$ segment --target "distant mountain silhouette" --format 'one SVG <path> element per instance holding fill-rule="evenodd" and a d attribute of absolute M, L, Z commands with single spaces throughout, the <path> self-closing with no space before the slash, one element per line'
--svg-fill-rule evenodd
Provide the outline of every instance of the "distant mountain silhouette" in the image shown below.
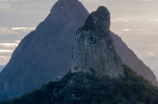
<path fill-rule="evenodd" d="M 64 76 L 69 70 L 70 72 L 71 60 L 71 56 L 72 42 L 73 42 L 76 31 L 81 25 L 83 25 L 86 19 L 89 14 L 88 12 L 81 3 L 77 0 L 58 0 L 58 1 L 53 7 L 50 13 L 46 19 L 38 25 L 38 26 L 35 31 L 32 32 L 25 37 L 21 42 L 12 55 L 11 59 L 4 69 L 0 75 L 0 98 L 2 99 L 6 99 L 21 95 L 25 93 L 26 92 L 31 91 L 35 88 L 39 88 L 45 83 L 47 83 L 52 80 L 58 80 Z"/>

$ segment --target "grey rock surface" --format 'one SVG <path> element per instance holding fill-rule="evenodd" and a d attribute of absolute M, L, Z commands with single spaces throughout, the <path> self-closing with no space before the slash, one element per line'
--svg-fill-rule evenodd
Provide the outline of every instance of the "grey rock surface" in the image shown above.
<path fill-rule="evenodd" d="M 80 28 L 77 31 L 73 48 L 72 53 L 72 72 L 81 72 L 94 74 L 99 77 L 108 76 L 112 78 L 118 78 L 120 74 L 121 75 L 123 76 L 124 75 L 124 71 L 122 65 L 122 64 L 114 49 L 114 46 L 111 38 L 110 29 L 110 13 L 107 8 L 103 7 L 99 7 L 95 12 L 91 13 L 87 19 L 85 24 Z"/>
<path fill-rule="evenodd" d="M 21 42 L 12 55 L 11 59 L 4 69 L 0 74 L 0 99 L 6 99 L 20 96 L 26 92 L 32 91 L 32 90 L 36 88 L 40 88 L 43 84 L 50 82 L 48 81 L 60 80 L 65 74 L 71 70 L 71 53 L 72 45 L 76 31 L 80 26 L 84 24 L 86 19 L 89 14 L 88 12 L 81 3 L 77 0 L 58 0 L 58 1 L 53 7 L 50 13 L 46 19 L 41 23 L 38 26 L 35 31 L 33 31 L 26 36 Z"/>
<path fill-rule="evenodd" d="M 0 100 L 6 99 L 14 97 L 21 96 L 23 93 L 31 91 L 35 88 L 40 88 L 44 84 L 54 80 L 58 80 L 64 76 L 64 75 L 70 71 L 71 67 L 71 51 L 75 35 L 77 29 L 85 23 L 85 21 L 89 14 L 82 4 L 77 0 L 59 0 L 53 7 L 49 15 L 44 21 L 40 23 L 36 30 L 27 35 L 21 42 L 14 52 L 12 56 L 10 61 L 4 69 L 0 74 Z M 123 41 L 115 34 L 111 34 L 116 51 L 118 55 L 122 60 L 123 63 L 128 65 L 134 70 L 141 75 L 143 75 L 147 79 L 151 81 L 156 85 L 157 83 L 156 78 L 153 72 L 135 55 L 133 51 L 129 49 Z"/>

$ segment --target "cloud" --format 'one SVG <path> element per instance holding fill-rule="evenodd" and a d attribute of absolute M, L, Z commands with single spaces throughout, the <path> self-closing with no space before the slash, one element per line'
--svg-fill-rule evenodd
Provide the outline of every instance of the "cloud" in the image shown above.
<path fill-rule="evenodd" d="M 128 17 L 117 17 L 119 18 L 112 19 L 111 22 L 158 22 L 158 18 L 146 17 L 134 17 L 136 18 Z"/>
<path fill-rule="evenodd" d="M 0 65 L 6 65 L 7 64 L 9 59 L 11 58 L 7 56 L 0 56 Z"/>
<path fill-rule="evenodd" d="M 127 32 L 131 30 L 129 29 L 123 29 L 123 31 Z"/>
<path fill-rule="evenodd" d="M 158 1 L 156 0 L 78 0 L 82 2 L 85 7 L 89 10 L 89 12 L 96 10 L 98 6 L 102 5 L 108 8 L 111 13 L 112 20 L 112 31 L 119 34 L 121 37 L 132 50 L 136 51 L 136 54 L 140 57 L 147 57 L 149 56 L 149 52 L 153 53 L 158 57 L 157 53 L 158 49 L 154 51 L 155 47 L 158 48 L 157 42 L 158 34 L 157 36 L 158 31 L 156 27 L 158 27 L 158 15 L 154 12 L 158 10 L 158 3 L 153 3 Z M 0 18 L 0 28 L 3 27 L 3 33 L 5 33 L 6 34 L 1 34 L 2 33 L 2 29 L 0 30 L 0 43 L 4 43 L 0 45 L 0 49 L 3 50 L 14 50 L 19 42 L 19 40 L 23 39 L 30 31 L 34 30 L 37 25 L 42 21 L 43 21 L 48 14 L 53 5 L 57 0 L 0 0 L 1 9 L 0 10 L 1 17 Z M 2 52 L 0 56 L 4 56 L 12 53 L 8 53 Z M 154 42 L 152 46 L 151 43 Z M 1 60 L 0 58 L 0 62 L 1 64 Z M 13 44 L 18 43 L 15 45 Z"/>
<path fill-rule="evenodd" d="M 0 2 L 5 2 L 9 0 L 7 0 L 0 0 Z"/>
<path fill-rule="evenodd" d="M 7 0 L 10 1 L 17 2 L 21 1 L 22 2 L 27 0 Z"/>
<path fill-rule="evenodd" d="M 18 46 L 18 43 L 0 43 L 0 45 L 2 45 L 6 47 L 9 47 Z"/>
<path fill-rule="evenodd" d="M 106 1 L 117 2 L 154 2 L 158 1 L 158 0 L 108 0 Z M 102 1 L 104 0 L 99 0 Z"/>
<path fill-rule="evenodd" d="M 154 53 L 151 52 L 147 53 L 151 56 L 154 56 Z"/>
<path fill-rule="evenodd" d="M 139 1 L 149 1 L 147 2 L 152 1 L 158 1 L 158 0 L 136 0 Z"/>
<path fill-rule="evenodd" d="M 15 40 L 14 42 L 18 43 L 22 42 L 20 40 Z"/>
<path fill-rule="evenodd" d="M 150 29 L 139 29 L 139 31 L 151 32 L 150 31 Z"/>
<path fill-rule="evenodd" d="M 10 8 L 10 4 L 5 3 L 1 3 L 0 5 L 0 9 L 6 9 Z"/>
<path fill-rule="evenodd" d="M 13 27 L 12 30 L 20 30 L 25 32 L 35 30 L 37 28 L 31 27 Z"/>
<path fill-rule="evenodd" d="M 83 0 L 86 1 L 93 1 L 91 2 L 96 1 L 100 1 L 98 2 L 102 1 L 115 2 L 153 2 L 158 1 L 158 0 Z M 82 0 L 81 0 L 79 1 L 84 1 Z"/>
<path fill-rule="evenodd" d="M 12 50 L 1 50 L 0 48 L 0 53 L 4 53 L 2 52 L 7 53 L 12 53 L 14 51 Z"/>
<path fill-rule="evenodd" d="M 19 34 L 19 32 L 14 31 L 4 27 L 0 27 L 0 34 L 3 35 L 15 34 Z"/>
<path fill-rule="evenodd" d="M 15 49 L 18 45 L 18 43 L 0 43 L 0 56 L 4 56 L 5 57 L 10 57 Z M 7 62 L 9 61 L 10 58 L 7 58 L 5 61 L 5 65 L 6 63 Z M 0 60 L 0 66 L 1 64 L 1 60 L 3 60 L 3 58 L 1 57 Z M 8 60 L 7 60 L 7 59 L 8 59 Z"/>
<path fill-rule="evenodd" d="M 150 19 L 151 22 L 158 22 L 158 18 L 154 18 L 156 19 Z"/>
<path fill-rule="evenodd" d="M 0 2 L 16 2 L 23 1 L 27 1 L 25 0 L 0 0 Z"/>
<path fill-rule="evenodd" d="M 15 50 L 15 48 L 18 46 L 19 43 L 0 43 L 0 50 Z M 1 51 L 2 52 L 2 51 Z M 3 51 L 4 52 L 4 51 Z"/>
<path fill-rule="evenodd" d="M 128 18 L 118 17 L 120 18 L 112 19 L 111 22 L 129 22 L 133 20 Z"/>
<path fill-rule="evenodd" d="M 100 0 L 83 0 L 86 2 L 98 2 Z"/>

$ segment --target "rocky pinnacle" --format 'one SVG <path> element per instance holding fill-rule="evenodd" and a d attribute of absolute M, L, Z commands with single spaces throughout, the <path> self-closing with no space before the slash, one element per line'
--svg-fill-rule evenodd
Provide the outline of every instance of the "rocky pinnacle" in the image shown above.
<path fill-rule="evenodd" d="M 78 29 L 75 38 L 75 40 L 72 52 L 72 67 L 71 71 L 74 73 L 75 72 L 82 72 L 87 73 L 94 74 L 99 77 L 108 76 L 112 78 L 118 78 L 120 74 L 121 75 L 123 76 L 124 75 L 124 71 L 122 65 L 122 64 L 114 49 L 114 46 L 111 38 L 110 31 L 110 13 L 107 8 L 100 6 L 96 11 L 91 13 L 87 19 L 85 25 Z"/>

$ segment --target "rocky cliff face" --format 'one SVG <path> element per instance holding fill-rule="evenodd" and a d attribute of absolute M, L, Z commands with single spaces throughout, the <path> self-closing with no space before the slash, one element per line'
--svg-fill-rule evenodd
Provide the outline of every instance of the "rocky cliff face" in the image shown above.
<path fill-rule="evenodd" d="M 4 69 L 0 74 L 0 97 L 1 99 L 5 99 L 13 97 L 18 96 L 26 92 L 31 91 L 35 88 L 40 88 L 43 84 L 53 80 L 58 80 L 64 76 L 69 70 L 70 72 L 71 64 L 71 55 L 72 43 L 74 39 L 74 35 L 76 31 L 80 26 L 84 24 L 87 17 L 89 13 L 88 12 L 81 3 L 77 0 L 58 0 L 58 1 L 53 7 L 50 13 L 46 19 L 41 23 L 38 26 L 35 31 L 32 32 L 25 37 L 21 42 L 14 52 L 9 63 L 8 63 Z"/>
<path fill-rule="evenodd" d="M 157 83 L 156 77 L 150 68 L 145 65 L 136 55 L 132 50 L 128 48 L 128 47 L 119 36 L 111 32 L 111 36 L 115 47 L 115 50 L 118 55 L 121 59 L 123 64 L 126 64 L 127 65 L 136 72 L 140 75 L 152 82 L 154 85 L 158 86 L 158 81 Z"/>
<path fill-rule="evenodd" d="M 122 65 L 122 64 L 114 49 L 114 46 L 112 42 L 110 31 L 110 14 L 108 10 L 104 7 L 99 7 L 96 12 L 91 13 L 89 17 L 88 17 L 84 26 L 83 26 L 79 29 L 77 31 L 75 40 L 72 53 L 72 72 L 79 72 L 90 73 L 95 74 L 100 77 L 104 76 L 108 76 L 112 78 L 118 78 L 120 74 L 121 75 L 124 75 L 124 71 Z"/>
<path fill-rule="evenodd" d="M 35 88 L 39 88 L 43 84 L 53 80 L 58 80 L 68 72 L 71 68 L 71 51 L 76 31 L 79 27 L 85 23 L 85 21 L 89 14 L 82 4 L 77 0 L 59 0 L 53 7 L 49 15 L 43 22 L 38 25 L 37 29 L 26 36 L 21 42 L 13 54 L 11 59 L 8 64 L 0 74 L 0 99 L 7 99 L 12 97 L 19 96 L 24 93 L 32 90 Z M 151 81 L 156 84 L 157 83 L 156 78 L 151 70 L 143 64 L 129 48 L 123 42 L 117 35 L 113 34 L 112 33 L 112 37 L 116 52 L 121 58 L 124 63 L 132 67 L 135 66 L 133 69 Z M 138 61 L 133 60 L 134 56 Z M 130 63 L 135 62 L 135 65 Z M 124 62 L 128 61 L 128 63 Z"/>

